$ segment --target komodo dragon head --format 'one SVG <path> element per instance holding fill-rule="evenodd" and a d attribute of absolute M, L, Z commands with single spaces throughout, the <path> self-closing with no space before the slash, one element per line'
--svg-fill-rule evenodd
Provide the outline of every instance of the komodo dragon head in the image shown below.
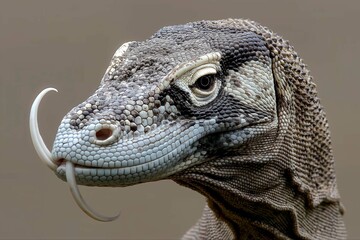
<path fill-rule="evenodd" d="M 51 154 L 44 145 L 37 127 L 36 114 L 40 100 L 50 89 L 44 90 L 34 102 L 30 121 L 33 140 L 40 156 L 59 178 L 70 183 L 74 197 L 84 211 L 98 220 L 107 221 L 115 218 L 102 216 L 90 209 L 82 199 L 76 184 L 91 186 L 126 186 L 164 179 L 171 179 L 182 185 L 192 188 L 208 198 L 208 207 L 202 219 L 188 234 L 205 233 L 200 229 L 206 229 L 210 236 L 222 238 L 238 238 L 246 236 L 257 238 L 335 239 L 346 237 L 336 184 L 328 124 L 322 107 L 319 102 L 313 81 L 306 67 L 288 42 L 268 29 L 252 21 L 227 19 L 218 21 L 203 21 L 162 28 L 146 41 L 125 43 L 116 51 L 98 89 L 85 101 L 72 109 L 63 119 L 58 129 Z"/>

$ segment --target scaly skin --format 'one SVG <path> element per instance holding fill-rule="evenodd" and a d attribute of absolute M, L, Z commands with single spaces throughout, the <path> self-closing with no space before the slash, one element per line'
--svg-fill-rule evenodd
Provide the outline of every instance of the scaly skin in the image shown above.
<path fill-rule="evenodd" d="M 195 226 L 185 235 L 183 239 L 346 239 L 346 232 L 342 217 L 343 213 L 337 190 L 328 124 L 322 107 L 319 102 L 313 81 L 306 67 L 288 42 L 268 29 L 252 21 L 228 19 L 217 21 L 204 21 L 162 28 L 149 39 L 142 42 L 133 42 L 123 45 L 115 54 L 96 92 L 82 103 L 71 110 L 64 118 L 58 130 L 52 152 L 52 157 L 59 165 L 55 173 L 65 181 L 65 162 L 69 161 L 75 164 L 75 176 L 78 184 L 93 186 L 125 186 L 162 179 L 171 179 L 204 195 L 209 199 L 203 216 Z"/>

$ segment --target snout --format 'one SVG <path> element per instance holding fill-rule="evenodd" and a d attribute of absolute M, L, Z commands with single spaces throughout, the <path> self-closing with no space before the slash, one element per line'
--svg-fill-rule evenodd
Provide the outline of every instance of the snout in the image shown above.
<path fill-rule="evenodd" d="M 146 181 L 152 181 L 160 179 L 173 172 L 171 169 L 176 167 L 176 172 L 182 165 L 178 163 L 188 155 L 196 151 L 196 142 L 206 133 L 202 126 L 198 124 L 192 124 L 189 126 L 183 124 L 177 123 L 160 126 L 153 130 L 141 135 L 136 135 L 122 131 L 118 125 L 109 121 L 99 121 L 90 123 L 81 129 L 74 129 L 70 123 L 70 119 L 64 119 L 59 127 L 54 143 L 52 153 L 52 159 L 61 163 L 55 172 L 61 179 L 66 180 L 65 162 L 68 161 L 72 162 L 75 168 L 75 174 L 77 183 L 82 185 L 95 186 L 127 186 Z M 190 163 L 184 161 L 183 165 Z"/>

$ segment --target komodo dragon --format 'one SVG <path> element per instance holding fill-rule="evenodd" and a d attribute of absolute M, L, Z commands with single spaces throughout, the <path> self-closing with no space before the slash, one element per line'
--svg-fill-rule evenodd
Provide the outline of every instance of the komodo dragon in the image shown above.
<path fill-rule="evenodd" d="M 184 239 L 346 239 L 346 232 L 343 220 L 343 210 L 337 188 L 328 124 L 323 108 L 320 104 L 313 81 L 306 66 L 288 42 L 267 28 L 249 20 L 229 19 L 216 21 L 202 21 L 162 28 L 146 41 L 125 43 L 117 50 L 98 88 L 93 95 L 70 111 L 60 123 L 51 154 L 47 149 L 39 133 L 37 121 L 37 108 L 43 96 L 52 89 L 45 89 L 34 101 L 30 118 L 30 127 L 34 144 L 41 159 L 63 180 L 68 182 L 76 201 L 86 213 L 100 221 L 109 221 L 115 218 L 103 216 L 91 210 L 81 197 L 76 184 L 91 186 L 127 186 L 145 182 L 168 179 L 199 192 L 208 199 L 202 218 L 185 234 Z"/>

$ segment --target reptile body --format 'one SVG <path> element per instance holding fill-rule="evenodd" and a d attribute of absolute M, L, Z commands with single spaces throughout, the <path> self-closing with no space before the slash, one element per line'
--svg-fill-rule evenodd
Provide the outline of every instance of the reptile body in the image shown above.
<path fill-rule="evenodd" d="M 343 210 L 337 189 L 328 123 L 323 108 L 320 103 L 313 80 L 306 66 L 288 42 L 267 28 L 249 20 L 228 19 L 216 21 L 203 21 L 162 28 L 146 41 L 126 43 L 117 50 L 98 88 L 93 95 L 70 111 L 61 122 L 53 147 L 49 165 L 61 179 L 70 181 L 71 171 L 77 184 L 92 186 L 126 186 L 164 179 L 171 179 L 204 195 L 207 199 L 207 204 L 200 220 L 184 235 L 183 239 L 346 239 L 346 232 L 343 220 Z"/>

